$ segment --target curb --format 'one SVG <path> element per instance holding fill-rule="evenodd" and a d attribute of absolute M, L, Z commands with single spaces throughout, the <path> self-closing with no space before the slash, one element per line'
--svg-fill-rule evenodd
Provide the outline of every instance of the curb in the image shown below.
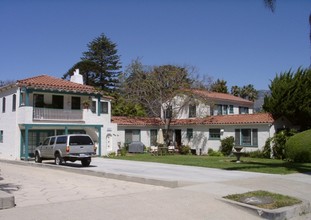
<path fill-rule="evenodd" d="M 261 217 L 266 219 L 277 220 L 282 220 L 294 218 L 294 217 L 306 215 L 306 214 L 311 213 L 311 205 L 309 201 L 302 200 L 302 203 L 296 205 L 283 207 L 281 208 L 271 210 L 269 209 L 265 209 L 258 207 L 238 202 L 231 200 L 220 198 L 220 200 L 235 206 L 238 206 L 248 210 Z"/>
<path fill-rule="evenodd" d="M 0 210 L 3 209 L 7 209 L 15 207 L 15 198 L 14 196 L 10 194 L 0 190 Z"/>
<path fill-rule="evenodd" d="M 74 168 L 63 166 L 65 165 L 58 166 L 50 164 L 40 163 L 31 163 L 28 161 L 19 161 L 1 160 L 0 158 L 0 162 L 2 162 L 11 164 L 27 166 L 42 167 L 50 169 L 54 169 L 61 170 L 68 172 L 86 175 L 94 176 L 99 177 L 103 177 L 117 180 L 126 181 L 144 184 L 150 185 L 161 186 L 171 188 L 176 188 L 182 186 L 189 185 L 189 184 L 176 181 L 165 180 L 148 178 L 133 176 L 122 174 L 109 173 L 105 172 L 101 172 L 89 170 L 84 170 L 81 166 L 81 169 L 72 169 Z"/>

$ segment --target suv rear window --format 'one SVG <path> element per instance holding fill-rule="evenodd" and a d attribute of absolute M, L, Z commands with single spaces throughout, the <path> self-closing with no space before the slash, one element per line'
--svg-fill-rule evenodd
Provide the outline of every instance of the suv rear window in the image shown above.
<path fill-rule="evenodd" d="M 88 136 L 70 136 L 69 145 L 93 145 L 93 143 L 92 139 Z"/>

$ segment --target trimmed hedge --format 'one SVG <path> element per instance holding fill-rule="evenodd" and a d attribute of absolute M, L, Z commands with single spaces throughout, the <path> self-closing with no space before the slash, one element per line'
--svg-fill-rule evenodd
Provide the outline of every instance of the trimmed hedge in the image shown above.
<path fill-rule="evenodd" d="M 307 131 L 302 132 L 295 135 L 289 138 L 286 143 L 285 148 L 285 154 L 287 159 L 294 162 L 311 162 L 311 130 L 307 130 Z"/>

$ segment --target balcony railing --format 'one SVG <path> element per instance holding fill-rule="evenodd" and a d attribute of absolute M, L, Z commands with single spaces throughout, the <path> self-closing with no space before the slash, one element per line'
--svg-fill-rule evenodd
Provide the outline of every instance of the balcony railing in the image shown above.
<path fill-rule="evenodd" d="M 82 121 L 83 119 L 83 111 L 81 110 L 69 110 L 61 109 L 41 108 L 33 108 L 33 119 L 36 120 L 49 120 L 68 121 Z"/>

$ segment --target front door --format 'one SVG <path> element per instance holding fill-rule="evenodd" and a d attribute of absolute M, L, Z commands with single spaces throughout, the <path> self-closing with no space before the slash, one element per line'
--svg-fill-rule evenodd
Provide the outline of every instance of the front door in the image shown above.
<path fill-rule="evenodd" d="M 176 147 L 179 149 L 182 144 L 181 139 L 181 130 L 180 129 L 176 129 L 175 132 L 175 139 Z"/>

